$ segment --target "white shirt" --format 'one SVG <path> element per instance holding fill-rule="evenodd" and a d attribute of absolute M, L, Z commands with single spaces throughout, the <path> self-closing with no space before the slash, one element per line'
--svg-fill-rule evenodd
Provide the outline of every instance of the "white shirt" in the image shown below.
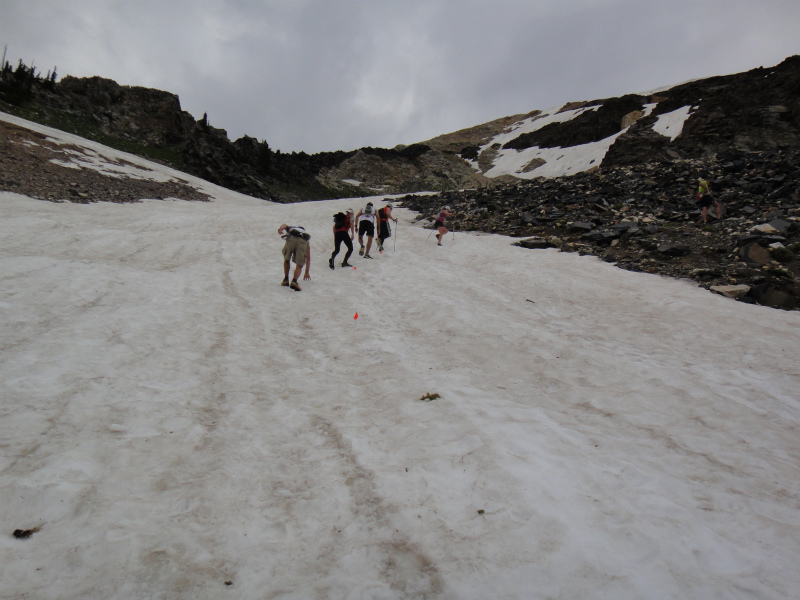
<path fill-rule="evenodd" d="M 358 220 L 359 222 L 364 221 L 368 221 L 375 225 L 376 223 L 376 215 L 374 207 L 372 213 L 368 214 L 365 213 L 365 208 L 361 210 L 361 213 Z"/>

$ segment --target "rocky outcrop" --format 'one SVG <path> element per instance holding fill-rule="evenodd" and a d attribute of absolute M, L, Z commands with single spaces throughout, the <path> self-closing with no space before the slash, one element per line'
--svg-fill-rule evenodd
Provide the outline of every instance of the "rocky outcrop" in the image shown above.
<path fill-rule="evenodd" d="M 720 152 L 749 152 L 791 147 L 800 144 L 800 56 L 792 56 L 773 68 L 759 68 L 744 73 L 710 78 L 686 83 L 659 93 L 656 106 L 651 114 L 637 121 L 624 135 L 620 136 L 609 150 L 603 162 L 604 167 L 632 165 L 648 162 L 707 157 Z M 660 116 L 686 106 L 691 106 L 691 114 L 684 124 L 681 134 L 673 142 L 663 136 L 652 136 L 652 126 Z"/>
<path fill-rule="evenodd" d="M 81 78 L 66 76 L 56 86 L 53 93 L 39 92 L 36 97 L 43 107 L 61 111 L 83 118 L 97 125 L 105 134 L 112 135 L 154 146 L 165 146 L 184 142 L 195 128 L 196 122 L 189 113 L 181 110 L 178 96 L 168 92 L 142 87 L 122 86 L 111 80 L 99 77 Z"/>

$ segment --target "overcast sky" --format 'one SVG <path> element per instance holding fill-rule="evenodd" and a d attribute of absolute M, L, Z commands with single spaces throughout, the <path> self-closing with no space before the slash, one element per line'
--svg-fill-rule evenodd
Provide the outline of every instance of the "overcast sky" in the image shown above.
<path fill-rule="evenodd" d="M 34 63 L 43 73 L 57 65 L 59 76 L 103 76 L 124 84 L 157 88 L 178 94 L 183 108 L 198 118 L 206 112 L 212 125 L 226 129 L 232 140 L 246 134 L 268 142 L 274 150 L 315 152 L 408 144 L 508 115 L 559 105 L 569 101 L 595 99 L 648 90 L 692 79 L 774 65 L 800 51 L 800 0 L 144 0 L 0 0 L 0 45 L 7 46 L 7 60 Z"/>

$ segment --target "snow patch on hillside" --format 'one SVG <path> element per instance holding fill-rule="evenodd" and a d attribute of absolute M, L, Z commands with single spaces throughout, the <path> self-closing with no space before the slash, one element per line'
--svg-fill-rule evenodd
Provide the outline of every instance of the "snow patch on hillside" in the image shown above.
<path fill-rule="evenodd" d="M 599 105 L 561 112 L 556 108 L 550 109 L 537 116 L 527 118 L 512 126 L 506 131 L 496 136 L 480 147 L 479 153 L 495 148 L 496 153 L 492 162 L 492 167 L 483 174 L 492 179 L 506 174 L 522 179 L 531 179 L 535 177 L 557 177 L 579 173 L 600 165 L 609 149 L 620 136 L 627 132 L 628 127 L 607 138 L 591 143 L 568 147 L 545 148 L 533 147 L 521 150 L 502 148 L 505 144 L 525 133 L 533 132 L 551 123 L 568 122 L 587 111 L 600 109 Z M 684 124 L 691 114 L 692 108 L 688 106 L 660 116 L 652 128 L 659 133 L 669 137 L 673 140 L 680 135 Z M 643 118 L 650 116 L 658 103 L 647 103 L 642 106 Z M 478 160 L 470 160 L 469 162 L 476 171 L 481 171 Z"/>
<path fill-rule="evenodd" d="M 669 113 L 665 113 L 658 116 L 657 120 L 652 129 L 663 136 L 670 137 L 671 141 L 675 140 L 681 133 L 686 120 L 690 117 L 693 107 L 687 105 Z"/>

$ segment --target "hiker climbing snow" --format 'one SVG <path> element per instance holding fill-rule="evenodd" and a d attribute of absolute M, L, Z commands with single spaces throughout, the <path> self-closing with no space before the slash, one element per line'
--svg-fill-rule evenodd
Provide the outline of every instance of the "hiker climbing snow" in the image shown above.
<path fill-rule="evenodd" d="M 451 211 L 450 206 L 445 206 L 441 211 L 437 217 L 434 226 L 438 231 L 436 236 L 437 240 L 437 245 L 441 247 L 443 239 L 448 230 L 445 226 L 445 221 L 447 217 L 456 215 L 456 211 Z"/>
<path fill-rule="evenodd" d="M 391 230 L 389 220 L 393 220 L 397 224 L 397 218 L 392 217 L 392 204 L 390 203 L 378 210 L 379 227 L 378 238 L 378 247 L 379 251 L 383 251 L 384 240 L 391 237 Z"/>
<path fill-rule="evenodd" d="M 353 221 L 353 209 L 347 209 L 346 213 L 339 212 L 334 215 L 334 220 L 333 231 L 335 248 L 329 260 L 329 265 L 331 269 L 335 268 L 334 260 L 340 250 L 342 242 L 348 248 L 341 266 L 346 267 L 352 266 L 347 262 L 353 251 L 353 246 L 352 241 L 355 236 L 354 232 L 355 228 Z"/>
<path fill-rule="evenodd" d="M 360 209 L 356 216 L 356 220 L 358 224 L 358 238 L 360 246 L 359 255 L 365 258 L 372 258 L 369 254 L 373 238 L 375 234 L 376 222 L 376 214 L 372 202 L 368 202 L 364 208 Z M 365 234 L 367 237 L 367 244 L 365 249 L 363 238 Z"/>
<path fill-rule="evenodd" d="M 283 286 L 287 286 L 296 291 L 302 291 L 297 281 L 304 263 L 306 268 L 305 269 L 304 280 L 310 280 L 310 235 L 301 227 L 283 224 L 279 227 L 278 232 L 286 241 L 282 250 L 284 261 L 284 278 L 281 284 Z M 289 281 L 290 264 L 293 259 L 295 266 L 293 277 L 291 283 Z"/>

